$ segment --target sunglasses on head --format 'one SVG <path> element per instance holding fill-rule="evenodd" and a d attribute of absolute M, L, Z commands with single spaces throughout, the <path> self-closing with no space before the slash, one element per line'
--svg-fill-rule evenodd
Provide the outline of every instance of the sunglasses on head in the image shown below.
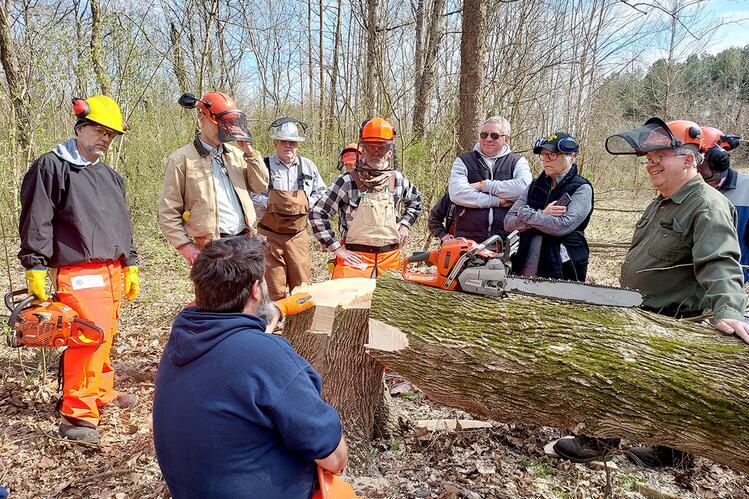
<path fill-rule="evenodd" d="M 490 132 L 481 132 L 479 137 L 483 140 L 487 139 L 487 137 L 491 137 L 492 140 L 497 140 L 501 137 L 505 137 L 506 135 L 494 132 L 488 133 Z"/>

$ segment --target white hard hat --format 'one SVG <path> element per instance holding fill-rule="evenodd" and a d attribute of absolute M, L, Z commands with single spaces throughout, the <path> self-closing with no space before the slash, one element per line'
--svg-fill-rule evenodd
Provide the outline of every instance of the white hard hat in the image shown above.
<path fill-rule="evenodd" d="M 302 142 L 306 139 L 303 134 L 306 132 L 306 124 L 292 118 L 283 117 L 274 121 L 269 128 L 271 139 L 298 142 Z"/>

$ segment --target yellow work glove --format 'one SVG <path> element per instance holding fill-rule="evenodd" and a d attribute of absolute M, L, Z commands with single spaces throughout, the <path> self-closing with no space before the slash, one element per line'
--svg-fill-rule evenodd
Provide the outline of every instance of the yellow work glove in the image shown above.
<path fill-rule="evenodd" d="M 124 280 L 124 297 L 129 301 L 135 300 L 139 292 L 139 266 L 129 266 L 123 268 Z"/>
<path fill-rule="evenodd" d="M 316 306 L 309 293 L 296 293 L 275 302 L 281 313 L 282 318 L 290 315 L 294 315 Z"/>
<path fill-rule="evenodd" d="M 33 269 L 25 271 L 27 283 L 28 294 L 35 296 L 42 301 L 46 301 L 48 300 L 46 280 L 47 273 L 47 269 Z"/>

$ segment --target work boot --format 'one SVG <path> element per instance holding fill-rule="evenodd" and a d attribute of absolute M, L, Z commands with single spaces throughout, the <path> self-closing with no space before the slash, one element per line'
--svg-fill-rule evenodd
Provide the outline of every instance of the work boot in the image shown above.
<path fill-rule="evenodd" d="M 558 440 L 553 447 L 554 452 L 560 457 L 576 463 L 587 463 L 593 461 L 599 461 L 610 458 L 613 450 L 619 446 L 620 439 L 602 439 L 580 435 L 573 438 L 566 438 Z"/>
<path fill-rule="evenodd" d="M 124 393 L 120 393 L 112 400 L 111 405 L 115 406 L 121 409 L 128 409 L 133 407 L 137 404 L 138 400 L 137 396 L 133 394 Z"/>
<path fill-rule="evenodd" d="M 649 468 L 668 467 L 674 467 L 688 469 L 694 466 L 694 455 L 679 450 L 664 446 L 640 446 L 631 448 L 626 453 L 628 459 L 633 463 L 637 465 Z"/>
<path fill-rule="evenodd" d="M 63 420 L 60 425 L 59 430 L 59 434 L 63 437 L 70 440 L 94 444 L 98 444 L 99 440 L 99 433 L 95 428 L 83 426 L 77 426 L 72 424 L 66 420 Z"/>

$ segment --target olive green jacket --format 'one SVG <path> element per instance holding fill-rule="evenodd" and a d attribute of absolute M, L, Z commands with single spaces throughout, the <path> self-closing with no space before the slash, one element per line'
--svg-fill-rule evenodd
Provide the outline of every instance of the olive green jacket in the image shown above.
<path fill-rule="evenodd" d="M 747 296 L 743 289 L 743 273 L 739 263 L 740 253 L 735 226 L 736 210 L 721 193 L 707 185 L 698 174 L 669 199 L 659 196 L 651 202 L 636 226 L 630 248 L 623 263 L 620 281 L 623 286 L 639 289 L 643 295 L 645 308 L 672 316 L 696 315 L 705 309 L 713 309 L 715 323 L 721 319 L 743 319 L 747 304 Z"/>

